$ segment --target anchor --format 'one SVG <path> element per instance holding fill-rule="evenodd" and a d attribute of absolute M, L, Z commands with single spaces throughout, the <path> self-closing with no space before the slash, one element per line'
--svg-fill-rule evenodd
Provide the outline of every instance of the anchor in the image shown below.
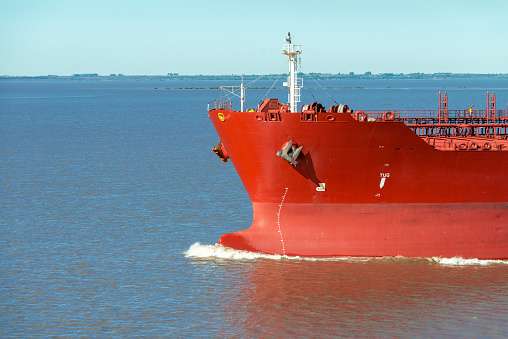
<path fill-rule="evenodd" d="M 291 139 L 290 141 L 285 144 L 281 150 L 277 151 L 276 155 L 279 156 L 291 164 L 296 167 L 298 163 L 296 160 L 298 157 L 303 147 L 304 146 L 297 147 L 297 145 L 293 143 Z"/>
<path fill-rule="evenodd" d="M 229 155 L 228 154 L 226 150 L 221 141 L 219 141 L 218 145 L 212 149 L 215 154 L 224 162 L 228 162 Z"/>

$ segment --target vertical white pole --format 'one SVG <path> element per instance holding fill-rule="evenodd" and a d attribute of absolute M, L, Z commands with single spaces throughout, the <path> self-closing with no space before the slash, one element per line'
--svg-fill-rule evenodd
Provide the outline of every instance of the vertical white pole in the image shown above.
<path fill-rule="evenodd" d="M 243 76 L 242 74 L 241 89 L 240 93 L 241 99 L 241 112 L 245 111 L 244 110 L 245 91 L 245 89 L 243 83 Z"/>
<path fill-rule="evenodd" d="M 290 111 L 292 112 L 296 112 L 295 101 L 295 59 L 294 55 L 290 57 Z"/>
<path fill-rule="evenodd" d="M 297 80 L 297 72 L 298 64 L 297 66 L 298 59 L 296 59 L 301 52 L 298 45 L 296 48 L 291 42 L 291 38 L 288 32 L 288 36 L 286 39 L 287 45 L 283 46 L 288 50 L 283 49 L 283 54 L 289 56 L 289 70 L 288 87 L 289 91 L 288 98 L 288 103 L 290 106 L 290 112 L 297 112 L 297 104 L 296 100 L 300 101 L 299 96 L 297 100 L 296 95 L 300 88 L 298 87 Z"/>

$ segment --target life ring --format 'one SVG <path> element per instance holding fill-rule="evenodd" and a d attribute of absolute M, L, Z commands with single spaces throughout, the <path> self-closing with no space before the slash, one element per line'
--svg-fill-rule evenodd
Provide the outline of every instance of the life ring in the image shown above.
<path fill-rule="evenodd" d="M 393 121 L 395 116 L 394 117 L 394 113 L 390 111 L 387 111 L 384 115 L 384 120 L 387 121 Z"/>
<path fill-rule="evenodd" d="M 462 142 L 459 146 L 459 149 L 462 150 L 467 150 L 467 144 L 463 143 Z"/>
<path fill-rule="evenodd" d="M 219 112 L 218 115 L 219 120 L 221 121 L 225 121 L 225 115 L 221 112 Z"/>
<path fill-rule="evenodd" d="M 470 150 L 476 150 L 477 148 L 476 142 L 475 144 L 474 142 L 470 144 L 469 147 Z"/>
<path fill-rule="evenodd" d="M 356 112 L 358 122 L 359 121 L 367 121 L 367 115 L 362 111 L 360 110 Z"/>
<path fill-rule="evenodd" d="M 486 142 L 483 146 L 483 149 L 486 150 L 490 150 L 491 148 L 491 147 L 490 143 Z"/>

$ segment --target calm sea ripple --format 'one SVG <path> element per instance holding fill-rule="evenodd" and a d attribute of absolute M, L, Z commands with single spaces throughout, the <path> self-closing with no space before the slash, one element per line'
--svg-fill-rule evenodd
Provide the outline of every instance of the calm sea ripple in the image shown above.
<path fill-rule="evenodd" d="M 223 164 L 210 150 L 219 140 L 206 115 L 206 104 L 219 96 L 216 90 L 169 90 L 165 88 L 220 86 L 214 82 L 190 84 L 176 81 L 152 82 L 114 82 L 0 81 L 0 221 L 3 233 L 0 242 L 0 324 L 3 337 L 283 337 L 508 337 L 508 262 L 434 258 L 424 259 L 394 258 L 293 258 L 260 255 L 227 249 L 215 244 L 221 234 L 249 227 L 253 208 L 231 163 Z M 437 90 L 448 90 L 451 106 L 486 106 L 485 91 L 495 89 L 499 104 L 508 100 L 508 82 L 476 79 L 460 83 L 455 80 L 396 82 L 375 81 L 328 84 L 346 88 L 327 90 L 336 100 L 355 108 L 398 108 L 421 109 L 437 107 Z M 255 107 L 267 90 L 248 90 L 247 107 Z M 317 99 L 329 106 L 328 95 L 313 92 Z M 270 95 L 283 99 L 288 92 L 278 88 Z M 314 101 L 310 94 L 304 94 L 304 102 Z M 271 87 L 271 81 L 257 86 Z"/>

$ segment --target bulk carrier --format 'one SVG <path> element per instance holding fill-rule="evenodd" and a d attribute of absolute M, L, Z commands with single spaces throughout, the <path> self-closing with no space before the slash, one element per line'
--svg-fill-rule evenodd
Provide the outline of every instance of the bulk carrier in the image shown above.
<path fill-rule="evenodd" d="M 495 94 L 487 94 L 487 109 L 448 110 L 448 96 L 439 92 L 439 109 L 435 111 L 380 111 L 354 110 L 345 105 L 338 105 L 327 108 L 316 102 L 298 107 L 302 82 L 297 72 L 302 48 L 292 42 L 289 34 L 282 52 L 289 58 L 288 103 L 284 104 L 275 99 L 264 99 L 256 110 L 243 111 L 244 85 L 241 85 L 241 110 L 233 110 L 231 101 L 216 100 L 209 105 L 208 114 L 221 141 L 213 150 L 224 161 L 231 160 L 252 202 L 253 222 L 250 228 L 221 236 L 218 243 L 235 249 L 288 256 L 363 256 L 452 257 L 487 259 L 508 259 L 508 110 L 497 110 Z"/>

